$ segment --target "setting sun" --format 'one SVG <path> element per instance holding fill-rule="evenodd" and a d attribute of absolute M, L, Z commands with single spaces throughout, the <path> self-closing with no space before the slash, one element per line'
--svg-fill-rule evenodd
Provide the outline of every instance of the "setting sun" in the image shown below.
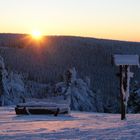
<path fill-rule="evenodd" d="M 38 40 L 40 40 L 42 36 L 40 31 L 33 31 L 31 35 L 32 35 L 32 37 Z"/>

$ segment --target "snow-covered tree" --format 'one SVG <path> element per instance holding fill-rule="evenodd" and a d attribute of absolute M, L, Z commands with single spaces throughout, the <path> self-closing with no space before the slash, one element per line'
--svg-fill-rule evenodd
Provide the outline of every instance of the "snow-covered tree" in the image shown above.
<path fill-rule="evenodd" d="M 14 72 L 8 73 L 7 70 L 5 68 L 4 61 L 2 57 L 0 55 L 0 94 L 1 92 L 0 97 L 0 101 L 2 106 L 5 105 L 14 104 L 22 101 L 20 100 L 24 100 L 23 99 L 25 95 L 25 92 L 24 83 L 22 79 L 21 75 L 13 73 Z"/>
<path fill-rule="evenodd" d="M 89 88 L 87 83 L 83 80 L 76 77 L 76 72 L 75 68 L 68 70 L 65 75 L 64 82 L 59 82 L 61 83 L 56 84 L 56 93 L 64 95 L 64 99 L 68 100 L 69 103 L 71 107 L 71 109 L 75 110 L 86 111 L 96 111 L 95 100 L 95 95 Z"/>

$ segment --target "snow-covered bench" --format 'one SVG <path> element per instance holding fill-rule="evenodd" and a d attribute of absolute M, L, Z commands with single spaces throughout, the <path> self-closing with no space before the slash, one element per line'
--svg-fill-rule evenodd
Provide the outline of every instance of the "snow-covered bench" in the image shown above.
<path fill-rule="evenodd" d="M 39 100 L 29 101 L 25 103 L 21 103 L 16 106 L 15 109 L 16 114 L 20 115 L 21 114 L 28 114 L 26 115 L 31 114 L 54 114 L 56 116 L 59 114 L 68 114 L 70 112 L 70 108 L 68 103 L 64 100 L 59 100 L 58 98 L 58 102 L 56 101 L 52 101 L 55 99 L 50 99 L 52 100 L 45 100 L 47 101 L 43 100 L 44 101 Z"/>

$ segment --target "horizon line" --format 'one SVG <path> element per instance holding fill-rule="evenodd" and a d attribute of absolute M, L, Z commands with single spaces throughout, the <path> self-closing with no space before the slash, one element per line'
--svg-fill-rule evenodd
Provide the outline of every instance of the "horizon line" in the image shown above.
<path fill-rule="evenodd" d="M 48 35 L 42 34 L 42 36 L 47 36 L 45 37 L 50 36 L 56 36 L 60 37 L 58 36 L 65 37 L 74 37 L 87 38 L 95 39 L 100 40 L 113 41 L 127 42 L 138 43 L 140 43 L 140 41 L 127 40 L 123 39 L 125 40 L 122 39 L 118 39 L 108 38 L 103 38 L 91 36 L 86 36 L 82 35 L 84 36 L 80 35 L 70 35 L 56 34 L 57 35 L 51 34 Z M 14 32 L 0 32 L 0 34 L 13 34 L 26 35 L 32 35 L 30 33 L 26 33 Z"/>

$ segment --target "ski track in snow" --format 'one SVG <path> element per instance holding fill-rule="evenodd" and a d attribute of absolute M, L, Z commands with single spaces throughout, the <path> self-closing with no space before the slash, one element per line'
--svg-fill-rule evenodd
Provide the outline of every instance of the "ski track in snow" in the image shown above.
<path fill-rule="evenodd" d="M 99 113 L 77 112 L 73 112 L 69 115 L 59 115 L 56 117 L 52 115 L 21 115 L 17 116 L 14 111 L 14 107 L 1 107 L 0 110 L 0 140 L 55 140 L 62 139 L 60 140 L 72 139 L 79 140 L 77 139 L 86 140 L 140 140 L 140 114 L 131 114 L 127 115 L 127 120 L 125 121 L 121 121 L 120 119 L 120 115 L 118 114 L 107 114 Z"/>

